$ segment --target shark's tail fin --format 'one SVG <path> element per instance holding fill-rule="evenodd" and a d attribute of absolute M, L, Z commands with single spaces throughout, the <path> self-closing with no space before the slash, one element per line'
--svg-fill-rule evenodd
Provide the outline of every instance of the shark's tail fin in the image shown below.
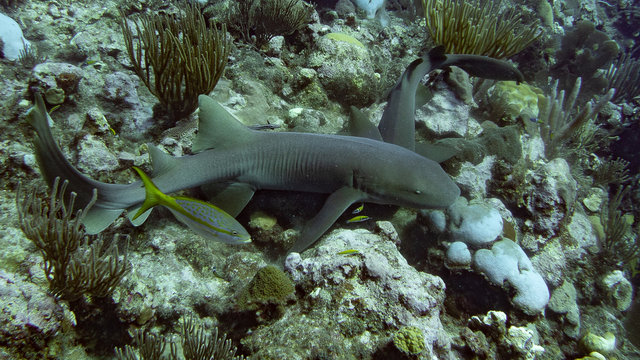
<path fill-rule="evenodd" d="M 94 234 L 103 230 L 113 222 L 122 212 L 124 208 L 118 208 L 118 205 L 109 203 L 108 195 L 127 186 L 102 183 L 89 178 L 81 173 L 69 163 L 53 138 L 49 124 L 50 118 L 41 95 L 36 93 L 34 106 L 27 115 L 28 122 L 36 129 L 37 136 L 34 140 L 36 156 L 40 169 L 46 183 L 51 187 L 56 177 L 69 182 L 68 188 L 77 194 L 76 203 L 79 208 L 86 206 L 91 200 L 95 188 L 98 193 L 98 199 L 95 204 L 85 216 L 83 222 L 88 234 Z"/>

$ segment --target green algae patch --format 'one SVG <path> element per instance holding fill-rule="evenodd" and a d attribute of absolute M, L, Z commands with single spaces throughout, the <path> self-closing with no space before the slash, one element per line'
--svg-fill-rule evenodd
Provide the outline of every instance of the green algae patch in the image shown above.
<path fill-rule="evenodd" d="M 503 81 L 497 83 L 489 92 L 490 101 L 492 104 L 494 115 L 509 122 L 511 122 L 519 117 L 527 119 L 537 119 L 539 111 L 539 103 L 544 95 L 541 89 L 522 83 L 518 84 L 514 81 Z"/>
<path fill-rule="evenodd" d="M 238 304 L 242 307 L 253 310 L 268 304 L 283 305 L 286 301 L 292 297 L 295 289 L 293 283 L 285 273 L 276 266 L 269 265 L 258 270 L 254 277 L 244 290 L 240 294 L 238 298 Z"/>
<path fill-rule="evenodd" d="M 325 35 L 325 37 L 332 40 L 346 42 L 360 47 L 365 48 L 365 47 L 360 41 L 353 37 L 349 35 L 342 33 L 329 33 Z"/>
<path fill-rule="evenodd" d="M 418 354 L 424 350 L 426 346 L 424 340 L 424 335 L 421 329 L 411 326 L 405 326 L 396 332 L 393 339 L 393 342 L 396 348 L 402 352 L 409 355 L 414 355 Z"/>

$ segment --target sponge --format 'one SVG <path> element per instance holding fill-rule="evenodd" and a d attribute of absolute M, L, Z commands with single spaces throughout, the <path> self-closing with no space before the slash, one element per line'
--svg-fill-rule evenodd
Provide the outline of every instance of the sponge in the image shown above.
<path fill-rule="evenodd" d="M 19 59 L 20 51 L 30 46 L 30 44 L 23 36 L 20 26 L 12 19 L 4 14 L 0 13 L 0 39 L 3 46 L 0 51 L 6 59 L 13 60 Z"/>
<path fill-rule="evenodd" d="M 548 288 L 544 280 L 539 273 L 535 271 L 530 260 L 521 248 L 515 243 L 508 239 L 504 239 L 493 244 L 491 250 L 483 249 L 476 251 L 473 260 L 473 265 L 475 269 L 486 276 L 489 281 L 497 285 L 503 285 L 506 281 L 516 290 L 516 294 L 512 300 L 515 306 L 519 308 L 528 314 L 533 315 L 540 313 L 546 306 L 550 297 Z"/>
<path fill-rule="evenodd" d="M 367 18 L 372 19 L 374 18 L 378 10 L 384 6 L 384 0 L 353 0 L 356 5 L 361 9 L 365 11 Z"/>

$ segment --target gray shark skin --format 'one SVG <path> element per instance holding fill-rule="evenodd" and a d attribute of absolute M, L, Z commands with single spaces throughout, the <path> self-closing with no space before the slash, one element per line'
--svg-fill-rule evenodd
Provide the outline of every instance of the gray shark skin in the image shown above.
<path fill-rule="evenodd" d="M 209 97 L 202 94 L 199 98 L 200 112 L 200 125 L 198 135 L 193 145 L 194 154 L 175 158 L 150 145 L 150 152 L 153 168 L 152 180 L 162 192 L 167 193 L 214 183 L 223 184 L 217 200 L 213 202 L 234 216 L 242 210 L 255 191 L 261 189 L 315 192 L 330 194 L 321 210 L 305 227 L 291 251 L 301 252 L 313 244 L 351 204 L 362 201 L 416 208 L 447 208 L 459 197 L 460 190 L 439 164 L 412 151 L 410 139 L 406 147 L 397 144 L 384 128 L 379 135 L 390 139 L 393 143 L 362 137 L 289 132 L 269 133 L 249 129 L 239 122 L 219 104 Z M 88 233 L 97 233 L 105 229 L 127 208 L 131 216 L 144 200 L 145 192 L 140 181 L 129 184 L 109 184 L 93 180 L 82 174 L 68 162 L 55 142 L 49 127 L 49 116 L 41 96 L 36 94 L 35 106 L 27 117 L 38 133 L 34 143 L 42 174 L 50 185 L 55 177 L 70 180 L 69 188 L 78 193 L 79 205 L 90 198 L 93 188 L 97 189 L 98 200 L 83 221 Z M 404 101 L 407 97 L 415 98 L 415 72 L 406 71 L 398 84 L 411 80 L 411 86 L 396 86 L 392 92 L 388 107 L 387 122 L 404 140 L 408 139 L 406 132 L 412 132 L 415 101 Z M 429 64 L 419 67 L 421 72 L 427 73 L 436 66 Z M 149 211 L 134 222 L 134 226 L 144 222 Z M 447 61 L 446 55 L 442 55 L 435 65 L 440 66 Z M 410 121 L 398 119 L 404 114 L 410 114 Z M 474 60 L 474 70 L 482 60 Z M 414 75 L 409 79 L 407 73 Z"/>

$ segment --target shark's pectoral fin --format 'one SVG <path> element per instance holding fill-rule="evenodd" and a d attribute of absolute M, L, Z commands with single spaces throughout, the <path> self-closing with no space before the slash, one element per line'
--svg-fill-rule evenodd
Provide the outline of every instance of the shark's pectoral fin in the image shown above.
<path fill-rule="evenodd" d="M 142 225 L 147 219 L 150 215 L 153 209 L 154 208 L 151 208 L 145 212 L 143 213 L 134 220 L 133 218 L 137 213 L 141 207 L 142 203 L 127 209 L 127 217 L 131 223 L 133 225 L 137 227 L 138 226 Z"/>
<path fill-rule="evenodd" d="M 299 238 L 289 252 L 301 252 L 317 241 L 335 222 L 346 209 L 355 202 L 363 200 L 367 197 L 360 191 L 350 187 L 343 187 L 330 195 L 320 211 L 304 228 Z"/>
<path fill-rule="evenodd" d="M 449 159 L 457 154 L 458 152 L 454 147 L 449 146 L 437 144 L 423 143 L 415 143 L 415 152 L 424 157 L 434 161 L 438 163 L 441 163 Z"/>
<path fill-rule="evenodd" d="M 202 190 L 208 195 L 210 202 L 223 210 L 235 218 L 244 208 L 253 196 L 256 189 L 249 184 L 243 183 L 213 183 L 202 186 Z"/>
<path fill-rule="evenodd" d="M 101 232 L 113 223 L 120 215 L 124 211 L 121 209 L 107 209 L 94 206 L 85 214 L 82 220 L 83 225 L 85 226 L 85 230 L 87 234 L 92 235 L 97 234 Z"/>
<path fill-rule="evenodd" d="M 381 141 L 383 140 L 379 130 L 369 119 L 369 118 L 364 112 L 357 108 L 351 105 L 350 122 L 349 121 L 350 129 L 350 135 L 360 137 L 369 138 L 375 140 Z"/>

